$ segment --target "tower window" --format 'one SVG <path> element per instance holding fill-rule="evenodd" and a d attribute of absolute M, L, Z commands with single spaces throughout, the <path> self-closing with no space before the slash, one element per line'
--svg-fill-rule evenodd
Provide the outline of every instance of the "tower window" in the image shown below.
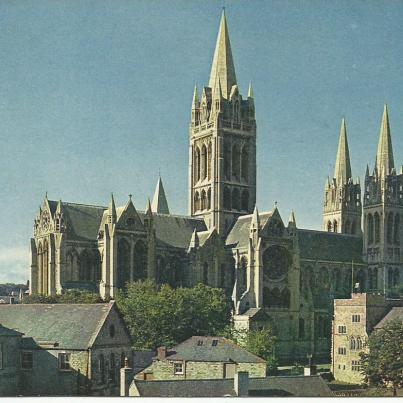
<path fill-rule="evenodd" d="M 223 199 L 224 209 L 229 210 L 231 209 L 231 194 L 230 189 L 226 186 L 225 185 L 224 190 Z"/>
<path fill-rule="evenodd" d="M 232 149 L 232 175 L 235 179 L 239 180 L 240 176 L 240 150 L 238 145 L 236 144 L 235 144 Z"/>
<path fill-rule="evenodd" d="M 232 209 L 236 210 L 240 210 L 240 194 L 239 189 L 235 188 L 232 192 Z"/>

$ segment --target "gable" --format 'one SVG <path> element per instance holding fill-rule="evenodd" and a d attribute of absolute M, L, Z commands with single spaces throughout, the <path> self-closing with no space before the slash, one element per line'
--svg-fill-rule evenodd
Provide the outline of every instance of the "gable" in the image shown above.
<path fill-rule="evenodd" d="M 133 231 L 139 231 L 144 232 L 145 230 L 141 220 L 132 202 L 130 200 L 125 207 L 117 209 L 117 229 Z"/>

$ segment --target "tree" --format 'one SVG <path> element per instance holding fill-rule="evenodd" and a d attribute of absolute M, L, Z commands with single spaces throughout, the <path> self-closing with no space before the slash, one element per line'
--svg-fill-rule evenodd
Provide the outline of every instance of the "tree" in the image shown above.
<path fill-rule="evenodd" d="M 368 351 L 360 354 L 361 360 L 362 372 L 365 377 L 365 381 L 370 385 L 385 387 L 392 387 L 395 395 L 396 393 L 396 388 L 403 386 L 403 322 L 398 320 L 394 320 L 386 323 L 383 328 L 375 331 L 370 335 L 368 342 Z"/>
<path fill-rule="evenodd" d="M 230 305 L 223 290 L 209 287 L 200 284 L 193 288 L 172 288 L 168 285 L 159 286 L 150 280 L 128 283 L 126 290 L 119 293 L 116 300 L 119 309 L 122 314 L 131 334 L 134 348 L 141 350 L 152 350 L 159 346 L 171 347 L 176 344 L 181 342 L 194 335 L 215 335 L 230 323 Z"/>
<path fill-rule="evenodd" d="M 278 363 L 275 354 L 275 350 L 277 339 L 270 325 L 267 325 L 261 329 L 256 330 L 236 329 L 232 326 L 225 328 L 221 335 L 233 341 L 250 352 L 265 360 L 267 364 L 267 374 L 276 374 Z"/>
<path fill-rule="evenodd" d="M 67 291 L 61 295 L 54 295 L 54 296 L 39 294 L 33 294 L 28 296 L 24 296 L 22 303 L 27 304 L 38 304 L 36 303 L 53 304 L 59 303 L 76 304 L 99 303 L 103 302 L 98 294 L 86 291 L 73 289 Z"/>

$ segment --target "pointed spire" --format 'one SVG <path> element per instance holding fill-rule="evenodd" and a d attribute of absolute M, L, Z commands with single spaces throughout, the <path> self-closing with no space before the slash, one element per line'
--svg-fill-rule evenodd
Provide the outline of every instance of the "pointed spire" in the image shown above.
<path fill-rule="evenodd" d="M 291 213 L 289 219 L 289 224 L 291 224 L 296 227 L 296 221 L 295 217 L 294 210 L 291 210 Z"/>
<path fill-rule="evenodd" d="M 222 92 L 224 98 L 228 99 L 233 85 L 236 85 L 236 77 L 230 42 L 226 18 L 224 9 L 221 18 L 214 56 L 210 75 L 209 86 L 210 88 L 214 89 L 216 85 L 216 81 L 219 77 L 221 82 Z"/>
<path fill-rule="evenodd" d="M 365 177 L 369 177 L 369 167 L 367 163 L 366 170 Z"/>
<path fill-rule="evenodd" d="M 160 214 L 170 214 L 166 197 L 164 189 L 162 182 L 161 176 L 159 176 L 151 207 L 153 212 Z"/>
<path fill-rule="evenodd" d="M 213 88 L 213 92 L 212 96 L 213 100 L 219 99 L 220 101 L 222 98 L 222 90 L 220 77 L 219 76 L 215 83 L 215 88 Z"/>
<path fill-rule="evenodd" d="M 351 171 L 350 159 L 349 152 L 346 127 L 345 119 L 343 117 L 341 125 L 339 142 L 337 155 L 334 176 L 336 180 L 338 185 L 346 184 L 351 177 L 352 176 Z"/>
<path fill-rule="evenodd" d="M 250 80 L 248 91 L 248 98 L 254 98 L 253 90 L 252 86 L 252 82 Z"/>
<path fill-rule="evenodd" d="M 62 209 L 62 203 L 61 199 L 59 199 L 56 210 L 56 213 L 61 213 Z"/>
<path fill-rule="evenodd" d="M 195 109 L 199 107 L 199 101 L 197 85 L 195 85 L 194 90 L 192 105 L 192 109 Z"/>
<path fill-rule="evenodd" d="M 150 216 L 152 216 L 152 210 L 150 198 L 148 196 L 147 201 L 147 203 L 146 214 Z"/>
<path fill-rule="evenodd" d="M 260 226 L 260 219 L 258 211 L 257 205 L 255 205 L 250 226 L 250 232 L 256 232 L 259 230 Z"/>
<path fill-rule="evenodd" d="M 382 118 L 382 122 L 380 131 L 380 135 L 377 152 L 376 161 L 376 165 L 378 174 L 383 173 L 390 174 L 394 166 L 394 162 L 392 145 L 388 113 L 387 105 L 385 104 Z"/>
<path fill-rule="evenodd" d="M 117 216 L 115 203 L 113 193 L 111 193 L 111 198 L 108 209 L 109 221 L 109 223 L 113 223 L 116 222 Z"/>

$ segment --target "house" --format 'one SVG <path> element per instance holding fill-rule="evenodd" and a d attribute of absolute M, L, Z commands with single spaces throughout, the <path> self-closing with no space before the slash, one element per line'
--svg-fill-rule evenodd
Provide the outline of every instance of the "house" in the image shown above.
<path fill-rule="evenodd" d="M 379 294 L 361 293 L 353 293 L 350 299 L 335 299 L 334 304 L 334 316 L 332 336 L 333 341 L 332 346 L 332 372 L 336 380 L 356 384 L 361 384 L 365 380 L 361 372 L 360 353 L 367 348 L 366 344 L 369 336 L 374 330 L 382 328 L 389 320 L 399 318 L 403 319 L 403 300 L 398 300 L 386 299 L 384 295 Z"/>
<path fill-rule="evenodd" d="M 109 303 L 93 304 L 21 304 L 0 306 L 0 341 L 2 349 L 2 359 L 3 367 L 0 371 L 0 396 L 12 396 L 16 394 L 26 396 L 72 396 L 76 395 L 111 396 L 119 394 L 119 369 L 123 366 L 126 356 L 132 364 L 132 353 L 129 333 L 113 301 Z M 9 385 L 9 381 L 15 384 L 15 388 Z"/>
<path fill-rule="evenodd" d="M 248 371 L 251 377 L 264 377 L 266 374 L 266 361 L 260 358 L 237 345 L 233 342 L 223 337 L 199 336 L 194 336 L 168 350 L 164 347 L 158 348 L 158 354 L 153 360 L 152 364 L 136 375 L 136 379 L 151 380 L 173 380 L 196 379 L 218 379 L 233 378 L 237 372 Z"/>
<path fill-rule="evenodd" d="M 250 378 L 247 372 L 237 372 L 232 379 L 203 379 L 181 380 L 160 380 L 154 381 L 138 380 L 134 379 L 128 389 L 128 396 L 139 397 L 244 397 L 248 396 L 271 397 L 327 397 L 331 396 L 331 392 L 326 383 L 320 376 L 286 376 Z"/>

